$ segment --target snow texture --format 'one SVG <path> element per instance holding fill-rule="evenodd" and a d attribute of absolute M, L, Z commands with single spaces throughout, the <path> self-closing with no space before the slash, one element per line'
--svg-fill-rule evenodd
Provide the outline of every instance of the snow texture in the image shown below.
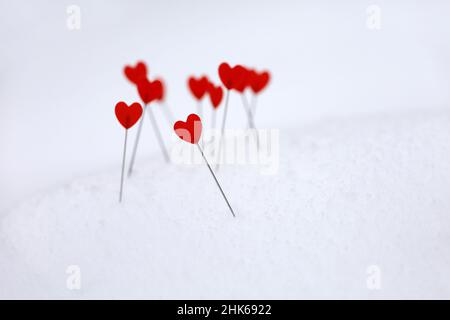
<path fill-rule="evenodd" d="M 450 298 L 450 279 L 448 273 L 450 262 L 450 111 L 442 110 L 324 120 L 314 125 L 293 130 L 282 130 L 280 134 L 279 172 L 275 175 L 262 175 L 252 166 L 224 166 L 217 174 L 237 214 L 235 219 L 231 216 L 206 167 L 202 165 L 191 167 L 164 164 L 159 154 L 138 160 L 134 177 L 126 180 L 123 204 L 117 203 L 120 169 L 81 179 L 37 196 L 8 212 L 1 221 L 0 237 L 0 298 L 171 298 L 175 299 L 350 298 Z M 67 290 L 66 285 L 68 265 L 79 265 L 81 272 L 81 290 Z M 380 269 L 381 288 L 373 291 L 367 287 L 371 265 Z"/>

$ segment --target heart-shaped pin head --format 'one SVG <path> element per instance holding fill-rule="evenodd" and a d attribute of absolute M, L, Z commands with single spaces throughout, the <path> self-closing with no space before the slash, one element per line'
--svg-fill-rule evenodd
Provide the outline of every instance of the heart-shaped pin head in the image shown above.
<path fill-rule="evenodd" d="M 151 103 L 152 101 L 161 100 L 163 99 L 163 85 L 161 81 L 160 80 L 150 81 L 148 79 L 144 79 L 140 81 L 139 81 L 137 85 L 138 92 L 141 99 L 145 104 Z"/>
<path fill-rule="evenodd" d="M 210 99 L 212 105 L 214 109 L 217 109 L 219 106 L 222 100 L 223 96 L 223 90 L 221 86 L 215 86 L 213 83 L 209 82 L 208 85 L 208 89 L 207 89 Z"/>
<path fill-rule="evenodd" d="M 241 93 L 243 93 L 248 86 L 249 84 L 248 79 L 249 81 L 249 70 L 241 65 L 237 65 L 232 69 L 233 85 L 233 89 Z"/>
<path fill-rule="evenodd" d="M 248 70 L 241 65 L 237 65 L 232 68 L 229 64 L 224 62 L 220 65 L 218 69 L 219 77 L 225 87 L 229 90 L 233 89 L 241 93 L 245 90 L 248 85 Z"/>
<path fill-rule="evenodd" d="M 165 88 L 164 83 L 161 79 L 157 79 L 152 82 L 153 88 L 153 89 L 155 92 L 154 96 L 156 101 L 163 101 L 164 99 Z"/>
<path fill-rule="evenodd" d="M 134 66 L 128 66 L 128 65 L 124 67 L 124 73 L 127 79 L 131 82 L 137 85 L 142 80 L 147 78 L 147 67 L 145 63 L 141 61 L 140 61 Z"/>
<path fill-rule="evenodd" d="M 193 144 L 197 144 L 201 136 L 202 130 L 202 123 L 200 117 L 196 114 L 190 114 L 187 118 L 186 122 L 181 121 L 177 121 L 174 125 L 174 130 L 178 137 L 187 142 Z"/>
<path fill-rule="evenodd" d="M 188 86 L 192 94 L 197 100 L 201 100 L 207 92 L 207 89 L 209 82 L 208 78 L 205 76 L 198 78 L 192 76 L 188 78 Z"/>
<path fill-rule="evenodd" d="M 219 77 L 225 87 L 229 90 L 231 90 L 233 87 L 232 73 L 232 69 L 228 63 L 224 62 L 219 65 L 218 71 Z"/>
<path fill-rule="evenodd" d="M 260 93 L 268 84 L 270 80 L 270 74 L 268 71 L 264 71 L 259 73 L 254 70 L 250 70 L 249 73 L 248 80 L 251 90 L 256 94 Z"/>
<path fill-rule="evenodd" d="M 126 129 L 130 128 L 139 120 L 142 115 L 143 110 L 141 104 L 137 102 L 132 103 L 129 107 L 125 102 L 121 101 L 116 104 L 115 109 L 115 113 L 118 120 L 122 126 Z"/>

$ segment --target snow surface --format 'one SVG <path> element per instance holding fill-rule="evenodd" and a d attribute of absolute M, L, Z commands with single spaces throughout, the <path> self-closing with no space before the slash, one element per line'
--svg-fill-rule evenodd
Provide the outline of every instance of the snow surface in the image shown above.
<path fill-rule="evenodd" d="M 331 119 L 300 129 L 280 131 L 279 173 L 275 175 L 260 175 L 254 167 L 238 166 L 222 167 L 218 176 L 238 216 L 233 220 L 205 165 L 190 167 L 164 164 L 159 154 L 137 161 L 135 176 L 126 180 L 124 203 L 117 204 L 120 164 L 112 171 L 78 180 L 37 196 L 8 212 L 1 220 L 0 239 L 0 297 L 5 298 L 240 298 L 450 298 L 450 111 L 443 110 Z M 78 265 L 81 269 L 81 290 L 67 290 L 66 284 L 68 265 Z M 381 269 L 381 290 L 369 290 L 367 286 L 368 268 L 373 265 Z"/>

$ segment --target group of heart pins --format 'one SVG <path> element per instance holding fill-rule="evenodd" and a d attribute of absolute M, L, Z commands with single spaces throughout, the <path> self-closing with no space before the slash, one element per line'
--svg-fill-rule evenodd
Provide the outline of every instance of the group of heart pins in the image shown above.
<path fill-rule="evenodd" d="M 129 177 L 132 173 L 134 162 L 144 119 L 143 113 L 148 112 L 157 139 L 165 160 L 169 162 L 169 156 L 151 108 L 146 108 L 153 101 L 163 104 L 164 113 L 170 123 L 173 123 L 173 118 L 168 107 L 164 102 L 164 85 L 162 80 L 158 79 L 151 81 L 147 76 L 147 65 L 143 62 L 139 62 L 134 66 L 126 66 L 123 71 L 127 79 L 135 85 L 144 107 L 138 101 L 129 105 L 122 101 L 118 102 L 115 107 L 115 113 L 119 122 L 125 129 L 125 135 L 119 196 L 119 202 L 122 202 L 127 144 L 128 130 L 139 122 L 138 128 L 128 172 Z M 256 106 L 256 96 L 268 85 L 270 78 L 269 72 L 265 71 L 261 72 L 238 65 L 233 67 L 224 62 L 218 68 L 218 74 L 221 81 L 226 90 L 224 113 L 222 120 L 221 133 L 218 152 L 220 156 L 227 115 L 228 103 L 230 91 L 234 90 L 241 95 L 243 106 L 247 114 L 248 124 L 251 129 L 256 129 L 254 125 L 254 113 Z M 188 116 L 186 121 L 176 121 L 173 126 L 173 130 L 180 139 L 197 146 L 223 197 L 232 215 L 236 216 L 226 196 L 199 143 L 202 131 L 201 108 L 200 104 L 205 95 L 209 95 L 210 101 L 214 110 L 212 119 L 213 127 L 215 126 L 216 111 L 223 99 L 224 91 L 220 85 L 215 85 L 205 75 L 197 78 L 191 76 L 188 80 L 188 87 L 193 96 L 198 102 L 198 114 L 193 113 Z M 249 104 L 244 93 L 247 89 L 251 90 L 254 103 Z"/>

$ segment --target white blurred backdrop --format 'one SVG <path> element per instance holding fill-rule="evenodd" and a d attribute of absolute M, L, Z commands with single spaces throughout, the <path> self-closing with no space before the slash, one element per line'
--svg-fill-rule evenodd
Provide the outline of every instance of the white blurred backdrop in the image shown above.
<path fill-rule="evenodd" d="M 183 118 L 196 108 L 186 86 L 187 75 L 204 73 L 217 81 L 217 66 L 222 60 L 270 70 L 273 76 L 271 86 L 260 96 L 257 120 L 259 127 L 280 129 L 320 122 L 325 117 L 351 117 L 360 113 L 401 112 L 416 109 L 448 108 L 450 104 L 450 2 L 445 0 L 373 1 L 309 1 L 287 0 L 223 1 L 201 0 L 179 1 L 102 1 L 0 0 L 0 210 L 7 209 L 36 192 L 41 192 L 76 177 L 120 167 L 123 130 L 116 122 L 113 109 L 118 100 L 132 101 L 138 99 L 135 90 L 123 76 L 122 67 L 140 60 L 147 61 L 151 77 L 160 76 L 165 80 L 168 89 L 167 102 L 178 117 Z M 229 126 L 240 127 L 246 124 L 239 97 L 231 96 Z M 381 11 L 381 28 L 375 31 L 367 27 L 367 7 L 377 5 Z M 70 30 L 67 26 L 69 5 L 77 5 L 81 10 L 81 30 Z M 145 128 L 146 136 L 142 141 L 141 158 L 159 150 L 150 128 Z M 170 138 L 170 129 L 158 113 L 166 137 Z"/>

